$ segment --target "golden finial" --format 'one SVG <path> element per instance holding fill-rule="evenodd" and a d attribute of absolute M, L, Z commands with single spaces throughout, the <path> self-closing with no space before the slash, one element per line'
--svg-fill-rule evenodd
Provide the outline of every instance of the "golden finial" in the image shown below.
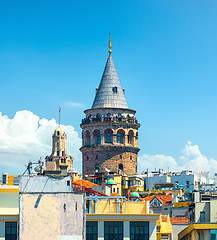
<path fill-rule="evenodd" d="M 109 33 L 109 50 L 108 51 L 110 55 L 112 53 L 111 46 L 112 48 L 111 43 L 111 33 Z"/>

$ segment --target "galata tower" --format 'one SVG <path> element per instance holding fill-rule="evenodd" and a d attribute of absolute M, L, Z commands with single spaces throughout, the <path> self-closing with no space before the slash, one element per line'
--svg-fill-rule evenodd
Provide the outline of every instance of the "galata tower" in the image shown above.
<path fill-rule="evenodd" d="M 94 175 L 97 173 L 102 173 L 111 172 L 130 175 L 133 174 L 137 174 L 137 155 L 139 151 L 138 142 L 138 128 L 141 126 L 135 116 L 136 111 L 129 108 L 125 96 L 124 90 L 121 86 L 114 64 L 111 54 L 112 53 L 111 46 L 111 36 L 109 42 L 109 55 L 99 86 L 96 90 L 96 95 L 91 109 L 85 110 L 85 117 L 82 121 L 81 125 L 82 131 L 82 146 L 80 150 L 82 153 L 82 167 L 83 175 Z"/>

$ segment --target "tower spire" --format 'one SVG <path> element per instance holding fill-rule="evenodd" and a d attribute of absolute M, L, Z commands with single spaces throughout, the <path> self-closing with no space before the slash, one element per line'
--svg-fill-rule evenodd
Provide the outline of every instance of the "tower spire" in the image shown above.
<path fill-rule="evenodd" d="M 109 50 L 108 51 L 110 55 L 112 53 L 111 46 L 112 48 L 111 41 L 111 33 L 109 33 Z"/>
<path fill-rule="evenodd" d="M 60 126 L 60 116 L 61 108 L 59 106 L 59 128 Z"/>

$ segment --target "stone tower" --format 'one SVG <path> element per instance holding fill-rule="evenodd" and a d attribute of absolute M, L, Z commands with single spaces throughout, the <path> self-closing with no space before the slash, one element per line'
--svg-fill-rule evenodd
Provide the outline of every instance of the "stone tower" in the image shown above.
<path fill-rule="evenodd" d="M 81 149 L 82 155 L 82 166 L 83 174 L 91 175 L 100 172 L 107 172 L 107 171 L 129 175 L 132 174 L 137 174 L 137 155 L 139 151 L 138 142 L 138 129 L 140 125 L 135 117 L 136 111 L 128 108 L 128 105 L 125 97 L 124 90 L 121 86 L 114 64 L 111 54 L 111 42 L 109 42 L 109 55 L 99 87 L 96 90 L 96 95 L 93 103 L 92 108 L 84 111 L 85 115 L 86 115 L 81 124 L 82 132 L 82 145 Z"/>
<path fill-rule="evenodd" d="M 67 171 L 68 171 L 73 168 L 73 157 L 67 155 L 67 138 L 66 134 L 62 128 L 58 127 L 59 128 L 56 128 L 53 135 L 52 136 L 52 153 L 51 155 L 46 157 L 46 170 L 60 170 L 60 165 L 67 165 Z"/>

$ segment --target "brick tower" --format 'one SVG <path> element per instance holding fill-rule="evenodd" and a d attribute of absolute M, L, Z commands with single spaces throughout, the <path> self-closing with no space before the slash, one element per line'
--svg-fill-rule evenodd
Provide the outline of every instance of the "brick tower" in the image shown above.
<path fill-rule="evenodd" d="M 50 156 L 46 156 L 46 170 L 50 171 L 61 170 L 61 166 L 63 166 L 67 167 L 67 172 L 73 169 L 73 157 L 68 155 L 67 154 L 67 136 L 63 129 L 60 127 L 60 123 L 59 126 L 59 127 L 55 129 L 54 133 L 52 136 L 52 153 Z"/>
<path fill-rule="evenodd" d="M 98 172 L 102 172 L 103 173 L 107 171 L 129 175 L 132 174 L 137 174 L 137 155 L 139 151 L 138 142 L 138 129 L 140 126 L 135 116 L 136 111 L 128 108 L 128 105 L 125 97 L 124 90 L 121 86 L 114 64 L 111 54 L 112 53 L 111 46 L 111 39 L 109 42 L 109 56 L 104 71 L 99 87 L 96 90 L 96 95 L 91 109 L 85 110 L 84 112 L 86 116 L 82 121 L 81 125 L 82 131 L 82 145 L 81 149 L 82 155 L 82 166 L 83 174 L 93 175 Z"/>

